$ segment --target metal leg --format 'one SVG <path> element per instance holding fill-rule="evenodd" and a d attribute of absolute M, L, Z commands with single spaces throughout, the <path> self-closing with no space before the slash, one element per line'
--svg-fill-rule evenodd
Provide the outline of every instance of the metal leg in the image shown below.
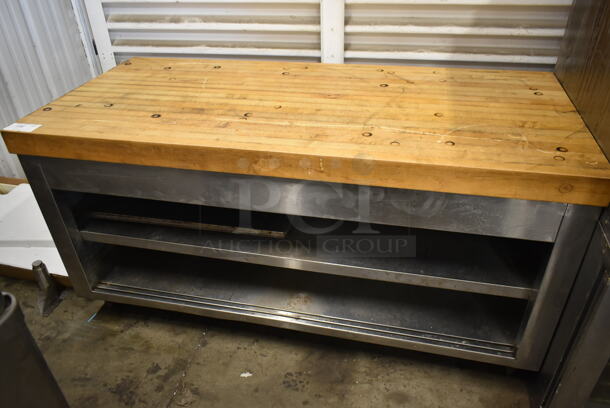
<path fill-rule="evenodd" d="M 40 290 L 38 302 L 39 311 L 42 316 L 48 316 L 60 302 L 61 289 L 57 284 L 50 276 L 45 264 L 39 260 L 35 260 L 32 265 L 32 269 Z"/>
<path fill-rule="evenodd" d="M 60 212 L 51 190 L 47 182 L 42 168 L 38 163 L 25 160 L 20 161 L 46 222 L 55 243 L 68 273 L 72 284 L 76 292 L 84 296 L 90 293 L 91 282 L 88 282 L 86 273 L 77 254 L 73 238 L 77 240 L 77 237 L 71 237 L 66 226 L 65 221 Z"/>
<path fill-rule="evenodd" d="M 550 408 L 577 408 L 585 406 L 610 356 L 610 275 L 605 270 L 595 297 L 590 310 L 581 326 L 574 343 L 563 365 L 555 391 L 551 396 L 549 402 L 543 406 Z"/>
<path fill-rule="evenodd" d="M 583 407 L 610 355 L 610 289 L 608 270 L 610 249 L 606 231 L 610 225 L 610 213 L 606 210 L 602 216 L 593 236 L 580 270 L 541 370 L 531 381 L 532 406 L 556 408 L 563 407 Z"/>
<path fill-rule="evenodd" d="M 542 363 L 547 349 L 554 332 L 591 238 L 601 211 L 601 208 L 594 207 L 570 205 L 567 210 L 545 272 L 541 282 L 537 299 L 531 306 L 531 311 L 523 332 L 517 354 L 517 358 L 528 362 L 526 369 L 538 370 Z"/>

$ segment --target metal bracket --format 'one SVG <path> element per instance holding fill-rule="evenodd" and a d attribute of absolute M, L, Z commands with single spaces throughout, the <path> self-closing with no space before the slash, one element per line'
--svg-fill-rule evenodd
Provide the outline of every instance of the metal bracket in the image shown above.
<path fill-rule="evenodd" d="M 36 281 L 40 289 L 38 304 L 39 311 L 44 318 L 49 315 L 56 307 L 60 303 L 62 290 L 56 282 L 50 276 L 45 264 L 40 260 L 33 261 L 32 268 Z"/>
<path fill-rule="evenodd" d="M 610 208 L 606 208 L 603 212 L 601 216 L 599 221 L 600 227 L 602 234 L 601 246 L 602 258 L 602 262 L 603 266 L 606 271 L 610 270 Z"/>

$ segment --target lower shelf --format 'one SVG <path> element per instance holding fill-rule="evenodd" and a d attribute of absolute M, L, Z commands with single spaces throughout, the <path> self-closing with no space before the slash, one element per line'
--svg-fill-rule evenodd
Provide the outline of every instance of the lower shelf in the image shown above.
<path fill-rule="evenodd" d="M 527 303 L 523 300 L 429 288 L 298 271 L 183 255 L 171 254 L 139 249 L 109 246 L 110 252 L 103 258 L 108 259 L 109 270 L 94 287 L 93 292 L 105 299 L 187 312 L 214 317 L 259 323 L 280 327 L 456 356 L 465 352 L 475 355 L 473 359 L 493 362 L 499 358 L 511 359 L 515 356 L 518 333 Z M 491 360 L 484 356 L 494 356 Z"/>

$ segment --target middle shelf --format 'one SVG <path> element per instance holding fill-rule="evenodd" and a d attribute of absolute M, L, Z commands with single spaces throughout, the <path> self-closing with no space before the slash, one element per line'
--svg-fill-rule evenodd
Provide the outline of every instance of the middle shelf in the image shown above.
<path fill-rule="evenodd" d="M 144 211 L 145 217 L 133 217 L 139 213 L 138 207 L 130 206 L 130 210 L 112 217 L 98 217 L 90 215 L 105 208 L 85 209 L 80 223 L 81 238 L 86 241 L 190 255 L 350 277 L 437 288 L 530 300 L 535 298 L 538 279 L 544 271 L 552 247 L 549 243 L 373 224 L 364 226 L 365 233 L 357 233 L 364 227 L 355 222 L 344 222 L 324 233 L 308 233 L 296 228 L 284 229 L 281 215 L 273 214 L 276 229 L 282 234 L 241 234 L 219 230 L 184 228 L 166 220 L 169 203 L 162 203 L 163 213 Z M 374 245 L 389 245 L 403 239 L 408 247 L 401 251 L 383 250 Z M 329 226 L 330 220 L 308 218 L 301 220 L 308 225 Z M 199 206 L 193 214 L 216 213 L 218 209 Z M 252 213 L 254 226 L 259 216 L 268 219 L 270 215 Z M 363 241 L 368 251 L 353 249 Z M 345 242 L 352 244 L 352 250 L 345 250 Z M 185 211 L 181 211 L 183 224 Z M 333 240 L 336 245 L 327 245 Z"/>

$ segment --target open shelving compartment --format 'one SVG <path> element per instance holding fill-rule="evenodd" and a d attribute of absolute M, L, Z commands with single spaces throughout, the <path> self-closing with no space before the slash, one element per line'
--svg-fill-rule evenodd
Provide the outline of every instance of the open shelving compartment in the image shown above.
<path fill-rule="evenodd" d="M 521 319 L 526 302 L 521 300 L 429 288 L 321 274 L 313 275 L 309 272 L 196 257 L 188 255 L 161 255 L 156 251 L 127 248 L 117 252 L 115 247 L 109 255 L 114 263 L 93 290 L 100 293 L 154 299 L 191 308 L 207 309 L 214 316 L 231 314 L 235 320 L 266 321 L 272 325 L 283 327 L 302 326 L 306 331 L 335 332 L 350 338 L 365 337 L 374 342 L 396 345 L 402 342 L 412 342 L 507 356 L 513 355 Z"/>
<path fill-rule="evenodd" d="M 295 228 L 294 220 L 284 214 L 239 211 L 235 209 L 86 193 L 55 191 L 55 199 L 70 209 L 82 243 L 79 249 L 81 261 L 88 273 L 92 292 L 106 298 L 139 304 L 150 302 L 159 307 L 215 317 L 259 323 L 280 327 L 456 356 L 466 353 L 474 360 L 483 355 L 509 359 L 515 357 L 521 334 L 552 249 L 553 243 L 435 230 L 307 217 L 300 217 L 301 227 Z M 379 246 L 367 251 L 342 246 L 327 248 L 328 242 L 354 239 L 381 245 L 403 240 L 405 249 L 383 253 Z M 315 232 L 305 229 L 302 224 L 315 228 Z M 244 215 L 250 223 L 244 228 Z"/>

